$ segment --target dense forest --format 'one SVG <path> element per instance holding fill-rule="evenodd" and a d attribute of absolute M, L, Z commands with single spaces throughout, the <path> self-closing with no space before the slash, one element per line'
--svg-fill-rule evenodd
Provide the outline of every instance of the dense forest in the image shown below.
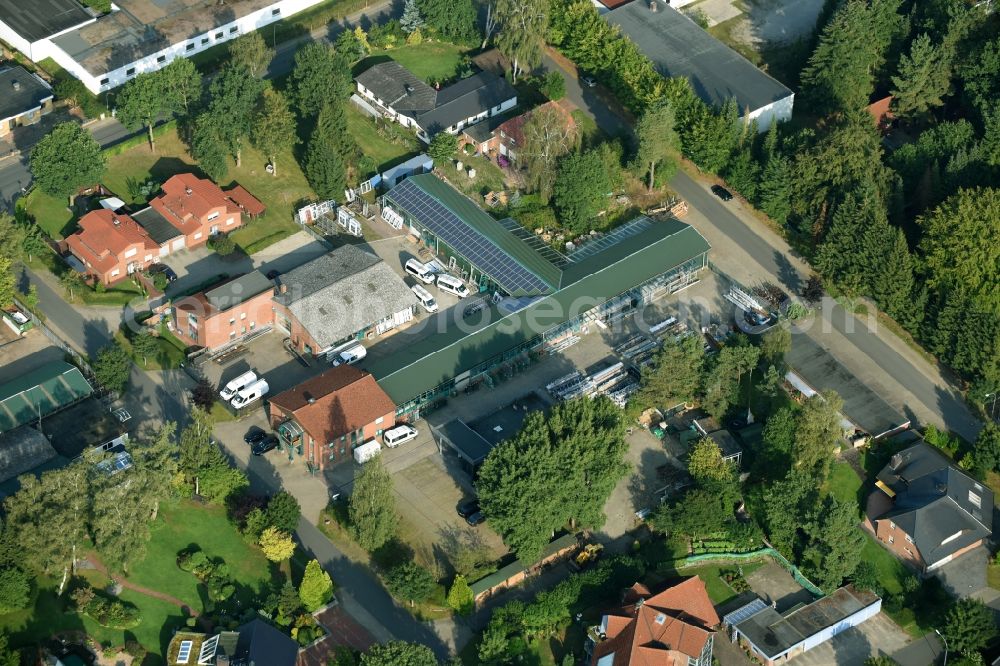
<path fill-rule="evenodd" d="M 585 0 L 556 0 L 547 38 L 581 66 L 592 70 L 638 116 L 667 103 L 673 107 L 683 154 L 703 170 L 715 173 L 783 228 L 788 238 L 811 262 L 832 292 L 848 297 L 866 296 L 968 383 L 970 400 L 977 402 L 1000 386 L 1000 139 L 1000 20 L 984 6 L 950 0 L 828 0 L 813 39 L 812 52 L 801 72 L 794 119 L 761 134 L 740 120 L 741 110 L 733 103 L 715 111 L 696 98 L 686 80 L 663 80 L 636 47 L 600 19 Z M 867 110 L 869 103 L 892 95 L 889 120 L 880 122 Z"/>

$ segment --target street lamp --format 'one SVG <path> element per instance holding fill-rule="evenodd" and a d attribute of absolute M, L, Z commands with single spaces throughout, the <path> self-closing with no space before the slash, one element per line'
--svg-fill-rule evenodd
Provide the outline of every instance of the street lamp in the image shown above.
<path fill-rule="evenodd" d="M 944 644 L 945 649 L 943 666 L 947 666 L 948 650 L 948 646 L 947 641 L 938 629 L 934 629 L 935 633 L 940 637 Z"/>
<path fill-rule="evenodd" d="M 995 410 L 998 396 L 998 392 L 994 392 L 990 393 L 986 393 L 984 396 L 984 400 L 993 397 L 990 414 L 992 419 L 995 420 Z"/>

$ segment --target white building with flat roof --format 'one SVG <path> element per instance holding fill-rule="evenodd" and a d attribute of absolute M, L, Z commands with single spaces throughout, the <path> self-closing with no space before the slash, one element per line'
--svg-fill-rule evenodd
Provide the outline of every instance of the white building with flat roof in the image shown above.
<path fill-rule="evenodd" d="M 228 0 L 224 4 L 214 0 L 116 0 L 110 13 L 99 16 L 74 0 L 0 0 L 0 37 L 35 62 L 50 58 L 84 83 L 89 90 L 96 94 L 118 87 L 140 73 L 158 70 L 178 57 L 187 57 L 275 22 L 317 4 L 323 0 Z"/>

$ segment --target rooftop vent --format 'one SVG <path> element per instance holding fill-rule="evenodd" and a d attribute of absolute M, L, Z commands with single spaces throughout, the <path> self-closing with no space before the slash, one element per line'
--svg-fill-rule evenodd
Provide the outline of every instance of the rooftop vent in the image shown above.
<path fill-rule="evenodd" d="M 308 404 L 314 404 L 316 401 L 314 397 L 308 392 L 304 392 L 304 396 Z"/>
<path fill-rule="evenodd" d="M 649 8 L 651 12 L 658 12 L 659 8 L 657 0 L 650 0 L 649 4 Z"/>
<path fill-rule="evenodd" d="M 119 226 L 120 224 L 120 219 L 117 217 L 113 216 L 112 219 L 113 223 L 115 226 Z"/>
<path fill-rule="evenodd" d="M 190 196 L 192 193 L 193 192 L 191 188 L 190 187 L 186 187 L 185 189 L 185 193 Z"/>
<path fill-rule="evenodd" d="M 403 85 L 405 90 L 408 94 L 412 94 L 414 92 L 414 88 L 411 84 L 407 83 Z"/>
<path fill-rule="evenodd" d="M 666 619 L 666 615 L 662 613 L 658 613 L 655 617 L 654 622 L 659 625 L 663 625 L 664 624 Z"/>
<path fill-rule="evenodd" d="M 889 465 L 890 469 L 894 470 L 898 470 L 901 466 L 903 462 L 903 458 L 901 454 L 897 453 L 892 456 L 890 460 Z"/>
<path fill-rule="evenodd" d="M 12 81 L 12 86 L 15 91 L 16 91 L 20 90 L 21 86 L 20 81 L 19 81 L 15 79 L 15 80 Z"/>
<path fill-rule="evenodd" d="M 947 494 L 948 485 L 942 482 L 935 483 L 935 488 L 938 493 L 942 495 Z"/>

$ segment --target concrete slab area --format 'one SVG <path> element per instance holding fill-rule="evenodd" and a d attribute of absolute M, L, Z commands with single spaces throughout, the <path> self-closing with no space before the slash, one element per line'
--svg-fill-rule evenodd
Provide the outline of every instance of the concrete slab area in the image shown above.
<path fill-rule="evenodd" d="M 696 4 L 685 7 L 683 11 L 689 15 L 694 12 L 699 10 L 703 12 L 707 19 L 710 27 L 726 21 L 742 14 L 742 10 L 736 6 L 734 0 L 704 0 Z"/>
<path fill-rule="evenodd" d="M 798 656 L 793 660 L 796 666 L 857 666 L 864 663 L 867 658 L 882 655 L 890 655 L 904 647 L 911 638 L 883 613 L 879 613 L 862 624 L 844 631 L 828 641 Z"/>
<path fill-rule="evenodd" d="M 751 589 L 755 593 L 768 604 L 774 604 L 778 613 L 782 613 L 800 603 L 809 603 L 815 599 L 810 593 L 797 583 L 791 575 L 779 565 L 772 561 L 767 561 L 763 566 L 746 576 L 746 580 Z"/>
<path fill-rule="evenodd" d="M 0 383 L 11 381 L 49 362 L 64 360 L 65 352 L 54 344 L 39 330 L 31 329 L 22 336 L 0 346 Z M 5 325 L 0 324 L 5 329 L 9 331 Z"/>

